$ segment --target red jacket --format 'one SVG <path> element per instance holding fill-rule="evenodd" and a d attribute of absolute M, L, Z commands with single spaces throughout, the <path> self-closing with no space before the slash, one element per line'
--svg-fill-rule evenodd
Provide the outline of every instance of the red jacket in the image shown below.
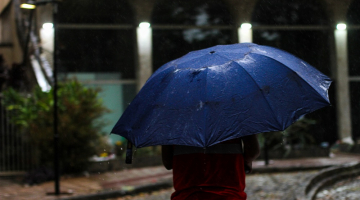
<path fill-rule="evenodd" d="M 173 179 L 175 191 L 170 198 L 173 200 L 236 200 L 246 200 L 245 185 L 245 176 L 243 155 L 238 149 L 242 150 L 240 139 L 234 139 L 209 148 L 204 152 L 200 152 L 204 149 L 194 147 L 174 146 L 173 167 Z"/>

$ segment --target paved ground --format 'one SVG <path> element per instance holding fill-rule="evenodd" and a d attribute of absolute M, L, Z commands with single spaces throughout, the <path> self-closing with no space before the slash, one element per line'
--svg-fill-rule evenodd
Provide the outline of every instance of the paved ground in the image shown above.
<path fill-rule="evenodd" d="M 82 177 L 62 177 L 61 182 L 60 180 L 61 191 L 66 192 L 72 192 L 72 195 L 60 195 L 61 198 L 70 197 L 90 194 L 94 194 L 105 191 L 110 191 L 123 189 L 130 190 L 134 187 L 137 186 L 159 182 L 165 179 L 171 180 L 172 176 L 172 172 L 167 170 L 161 166 L 156 167 L 142 168 L 103 173 L 93 174 Z M 43 183 L 39 185 L 31 186 L 24 185 L 14 180 L 6 180 L 2 179 L 0 182 L 0 199 L 19 200 L 24 199 L 29 200 L 42 199 L 47 200 L 58 199 L 53 195 L 47 195 L 47 193 L 54 191 L 54 182 L 49 182 Z"/>
<path fill-rule="evenodd" d="M 249 200 L 290 200 L 294 199 L 294 194 L 295 190 L 309 178 L 316 174 L 317 170 L 313 170 L 311 171 L 292 172 L 282 173 L 263 173 L 248 175 L 246 179 L 246 192 Z M 134 196 L 126 196 L 121 198 L 117 198 L 109 199 L 107 200 L 169 200 L 171 195 L 174 190 L 172 188 L 164 190 L 158 191 L 151 193 L 142 193 L 138 195 Z"/>
<path fill-rule="evenodd" d="M 7 180 L 0 177 L 0 199 L 13 200 L 20 200 L 24 199 L 29 200 L 38 199 L 51 200 L 71 197 L 72 198 L 84 195 L 94 195 L 99 193 L 108 191 L 129 190 L 137 186 L 141 186 L 145 185 L 154 184 L 165 181 L 171 181 L 172 173 L 161 166 L 144 168 L 124 170 L 104 173 L 92 174 L 87 176 L 77 177 L 62 177 L 60 184 L 62 192 L 72 192 L 72 195 L 61 195 L 57 197 L 53 195 L 47 195 L 48 192 L 54 192 L 54 182 L 47 182 L 39 185 L 31 186 L 26 186 L 15 180 Z M 264 166 L 264 161 L 258 161 L 254 162 L 254 166 L 255 174 L 248 176 L 247 181 L 247 192 L 250 196 L 259 195 L 259 199 L 278 199 L 291 194 L 291 188 L 295 188 L 300 184 L 309 176 L 317 170 L 309 171 L 301 171 L 303 170 L 342 164 L 360 160 L 360 155 L 348 155 L 340 154 L 330 158 L 295 159 L 289 160 L 272 160 L 269 166 Z M 172 189 L 157 191 L 158 196 L 155 195 L 156 199 L 168 199 Z M 119 199 L 134 198 L 132 197 L 118 198 Z M 145 198 L 151 200 L 152 197 L 148 196 Z M 145 196 L 146 194 L 140 194 Z"/>
<path fill-rule="evenodd" d="M 318 193 L 316 197 L 316 200 L 343 200 L 341 199 L 348 200 L 358 200 L 360 197 L 360 176 L 356 176 L 356 177 L 338 182 L 332 186 L 325 188 Z"/>

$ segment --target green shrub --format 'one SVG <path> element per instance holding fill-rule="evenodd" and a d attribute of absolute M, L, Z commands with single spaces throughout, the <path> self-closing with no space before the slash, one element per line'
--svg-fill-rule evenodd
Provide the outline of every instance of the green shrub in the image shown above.
<path fill-rule="evenodd" d="M 311 126 L 317 123 L 315 120 L 309 119 L 304 117 L 299 120 L 293 124 L 283 131 L 272 132 L 268 133 L 261 133 L 258 137 L 261 148 L 264 148 L 265 141 L 268 146 L 268 150 L 289 150 L 284 147 L 288 147 L 291 149 L 295 147 L 303 147 L 315 143 L 315 140 L 311 132 Z"/>
<path fill-rule="evenodd" d="M 58 91 L 58 131 L 60 139 L 59 143 L 60 155 L 61 169 L 63 173 L 76 173 L 85 170 L 88 165 L 88 158 L 99 153 L 99 145 L 103 145 L 102 140 L 101 128 L 105 123 L 98 118 L 108 111 L 103 105 L 101 101 L 98 97 L 99 90 L 82 86 L 78 81 L 71 81 L 59 84 Z M 29 95 L 23 95 L 10 88 L 4 92 L 4 102 L 8 110 L 12 110 L 15 114 L 13 120 L 14 123 L 28 130 L 32 144 L 38 151 L 38 161 L 41 166 L 51 166 L 54 159 L 53 144 L 54 146 L 53 106 L 54 104 L 53 91 L 48 92 L 44 92 L 38 87 Z"/>

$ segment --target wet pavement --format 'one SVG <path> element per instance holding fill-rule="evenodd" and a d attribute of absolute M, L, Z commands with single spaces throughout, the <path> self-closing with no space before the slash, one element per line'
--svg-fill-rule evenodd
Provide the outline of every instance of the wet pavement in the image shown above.
<path fill-rule="evenodd" d="M 357 176 L 350 179 L 345 179 L 347 180 L 340 181 L 333 185 L 325 188 L 318 192 L 316 196 L 316 200 L 358 200 L 360 197 L 360 176 Z"/>
<path fill-rule="evenodd" d="M 304 184 L 311 176 L 316 174 L 319 170 L 314 170 L 310 171 L 293 172 L 283 173 L 265 173 L 248 175 L 246 179 L 246 191 L 249 200 L 253 199 L 256 200 L 289 200 L 294 199 L 296 189 L 302 184 Z M 171 195 L 174 190 L 171 187 L 170 189 L 157 191 L 152 193 L 142 193 L 138 195 L 134 196 L 126 196 L 121 198 L 117 198 L 109 199 L 107 200 L 169 200 Z"/>
<path fill-rule="evenodd" d="M 54 182 L 47 182 L 37 185 L 30 186 L 22 184 L 18 181 L 2 179 L 0 178 L 0 200 L 4 199 L 9 200 L 40 200 L 38 199 L 46 200 L 50 200 L 66 198 L 72 198 L 78 196 L 87 195 L 91 194 L 96 195 L 101 192 L 106 192 L 120 190 L 131 191 L 134 187 L 144 185 L 160 182 L 172 179 L 172 172 L 167 170 L 162 166 L 155 166 L 157 167 L 152 167 L 132 169 L 126 169 L 119 171 L 107 172 L 105 173 L 89 174 L 79 177 L 62 177 L 60 181 L 61 192 L 67 192 L 73 194 L 65 194 L 57 196 L 47 194 L 54 192 Z"/>
<path fill-rule="evenodd" d="M 247 186 L 245 190 L 248 195 L 248 199 L 267 200 L 290 200 L 295 198 L 295 193 L 300 186 L 307 183 L 310 178 L 318 172 L 318 170 L 313 170 L 311 171 L 304 171 L 284 173 L 275 173 L 257 174 L 250 176 L 248 176 L 246 180 Z"/>
<path fill-rule="evenodd" d="M 81 199 L 112 199 L 108 197 L 104 198 L 101 194 L 108 192 L 117 191 L 125 192 L 134 190 L 134 188 L 166 182 L 171 182 L 173 174 L 162 166 L 151 167 L 132 169 L 126 169 L 119 171 L 112 171 L 104 173 L 88 174 L 77 177 L 67 177 L 63 176 L 60 181 L 61 191 L 68 192 L 72 192 L 72 195 L 66 194 L 58 196 L 50 195 L 46 194 L 54 191 L 54 182 L 48 182 L 32 186 L 25 185 L 18 181 L 8 180 L 0 177 L 0 199 L 13 200 L 34 200 L 42 199 L 46 200 L 61 199 L 80 199 L 85 196 L 87 197 Z M 247 176 L 246 180 L 247 184 L 246 191 L 250 199 L 265 199 L 269 200 L 276 199 L 292 199 L 294 192 L 301 184 L 305 184 L 306 180 L 317 172 L 321 168 L 348 163 L 355 161 L 360 161 L 360 155 L 337 155 L 330 158 L 311 158 L 301 159 L 271 160 L 270 165 L 265 166 L 263 161 L 257 161 L 253 163 L 255 173 Z M 171 188 L 162 190 L 158 189 L 152 193 L 136 193 L 136 196 L 127 196 L 113 199 L 128 199 L 135 200 L 146 199 L 148 200 L 155 199 L 159 200 L 164 199 L 169 199 L 173 189 Z"/>

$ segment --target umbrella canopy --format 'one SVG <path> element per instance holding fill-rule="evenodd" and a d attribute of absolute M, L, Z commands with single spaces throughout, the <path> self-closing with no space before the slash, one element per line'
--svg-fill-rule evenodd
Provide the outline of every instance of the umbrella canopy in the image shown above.
<path fill-rule="evenodd" d="M 331 83 L 330 79 L 304 61 L 284 51 L 271 47 L 258 45 L 251 43 L 242 43 L 229 45 L 220 45 L 201 50 L 191 52 L 162 66 L 149 79 L 125 111 L 111 132 L 125 137 L 137 147 L 141 147 L 157 145 L 182 145 L 202 147 L 207 147 L 231 139 L 264 132 L 284 130 L 303 115 L 329 105 L 328 89 Z"/>

